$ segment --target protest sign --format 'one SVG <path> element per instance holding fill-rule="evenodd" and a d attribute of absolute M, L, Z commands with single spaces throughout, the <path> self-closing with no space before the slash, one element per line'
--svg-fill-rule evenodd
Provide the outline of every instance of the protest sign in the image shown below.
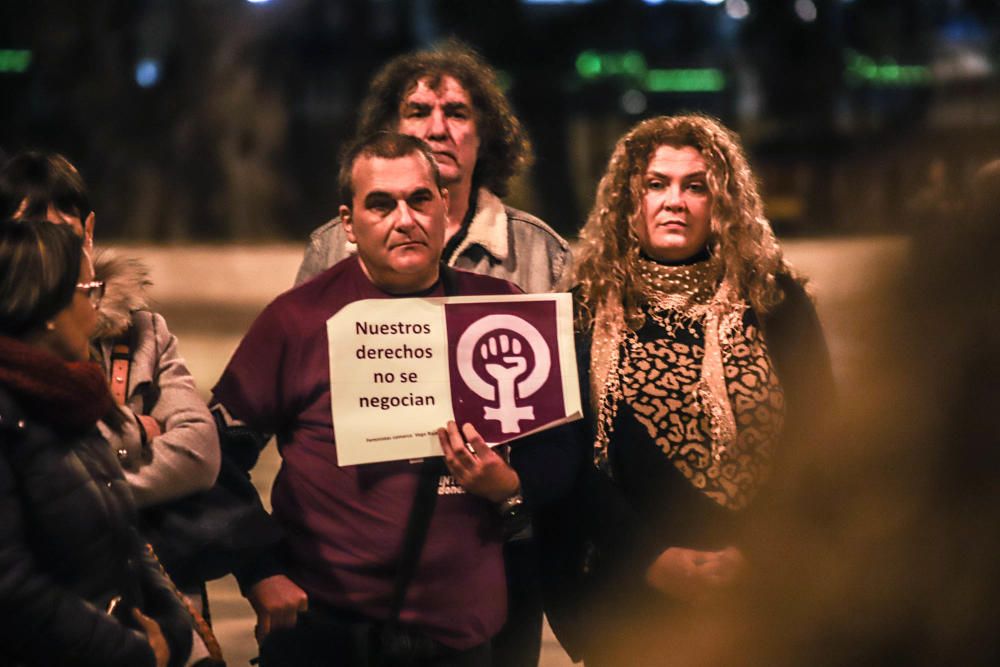
<path fill-rule="evenodd" d="M 472 423 L 492 446 L 581 417 L 580 397 L 572 328 L 572 304 L 570 294 L 513 295 L 359 300 L 345 307 L 327 321 L 330 366 L 331 406 L 339 465 L 348 465 L 442 455 L 436 432 L 450 420 Z"/>

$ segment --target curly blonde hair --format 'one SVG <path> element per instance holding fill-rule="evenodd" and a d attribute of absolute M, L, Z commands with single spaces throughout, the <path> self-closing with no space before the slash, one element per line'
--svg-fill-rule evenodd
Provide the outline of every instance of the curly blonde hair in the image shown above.
<path fill-rule="evenodd" d="M 738 136 L 716 120 L 703 114 L 654 117 L 640 122 L 618 141 L 599 185 L 595 203 L 581 232 L 575 278 L 584 306 L 577 314 L 577 325 L 584 329 L 591 323 L 596 307 L 606 299 L 621 299 L 628 325 L 634 329 L 642 326 L 641 298 L 637 285 L 629 278 L 641 253 L 637 228 L 645 223 L 642 201 L 645 192 L 645 172 L 654 153 L 659 146 L 692 147 L 699 151 L 708 166 L 707 181 L 712 198 L 709 252 L 720 260 L 724 275 L 737 291 L 760 314 L 768 313 L 782 300 L 782 294 L 776 282 L 776 274 L 788 270 L 770 225 L 763 215 L 763 203 Z"/>

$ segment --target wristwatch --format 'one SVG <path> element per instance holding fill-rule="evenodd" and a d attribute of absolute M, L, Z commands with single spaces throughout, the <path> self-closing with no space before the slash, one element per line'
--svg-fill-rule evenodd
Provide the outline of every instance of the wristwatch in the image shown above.
<path fill-rule="evenodd" d="M 530 517 L 521 494 L 520 489 L 517 492 L 498 503 L 498 509 L 501 514 L 504 538 L 509 539 L 520 533 L 530 525 Z"/>
<path fill-rule="evenodd" d="M 519 489 L 497 504 L 500 514 L 506 518 L 509 513 L 519 511 L 524 502 L 520 489 Z"/>

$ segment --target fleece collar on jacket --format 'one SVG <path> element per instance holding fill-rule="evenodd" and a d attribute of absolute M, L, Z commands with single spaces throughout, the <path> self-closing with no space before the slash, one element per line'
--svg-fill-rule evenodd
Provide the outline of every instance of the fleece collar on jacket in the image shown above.
<path fill-rule="evenodd" d="M 104 281 L 106 288 L 105 295 L 98 310 L 98 324 L 94 339 L 103 339 L 114 338 L 123 334 L 131 324 L 133 311 L 149 308 L 146 290 L 152 283 L 149 277 L 149 268 L 138 259 L 117 256 L 107 252 L 100 252 L 95 259 L 95 279 Z"/>
<path fill-rule="evenodd" d="M 498 197 L 486 188 L 480 188 L 478 192 L 476 212 L 469 225 L 465 238 L 452 255 L 452 263 L 469 247 L 475 244 L 482 246 L 487 252 L 500 262 L 506 261 L 509 253 L 508 232 L 508 219 L 504 205 Z"/>
<path fill-rule="evenodd" d="M 508 217 L 502 200 L 486 188 L 479 188 L 476 211 L 470 223 L 465 238 L 453 254 L 449 263 L 453 265 L 455 261 L 467 248 L 477 244 L 481 246 L 499 262 L 505 261 L 509 253 L 508 230 Z M 349 254 L 357 254 L 357 245 L 347 240 L 345 247 Z"/>

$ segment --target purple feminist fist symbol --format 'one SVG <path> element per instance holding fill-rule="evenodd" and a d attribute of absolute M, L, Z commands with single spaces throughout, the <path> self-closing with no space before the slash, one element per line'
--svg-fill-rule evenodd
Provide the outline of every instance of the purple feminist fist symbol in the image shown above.
<path fill-rule="evenodd" d="M 499 421 L 502 433 L 516 433 L 520 431 L 520 422 L 534 419 L 534 408 L 530 405 L 517 405 L 518 398 L 525 400 L 540 389 L 548 377 L 551 365 L 549 348 L 539 331 L 524 319 L 510 314 L 498 314 L 484 317 L 470 325 L 459 339 L 456 354 L 456 361 L 462 379 L 473 392 L 488 401 L 497 401 L 497 406 L 484 406 L 484 419 Z M 489 382 L 478 374 L 474 367 L 473 358 L 477 351 L 484 363 L 483 367 L 489 376 Z M 521 381 L 528 368 L 528 360 L 523 353 L 521 339 L 529 345 L 534 359 L 534 366 Z M 515 333 L 518 337 L 498 332 L 503 330 Z"/>

